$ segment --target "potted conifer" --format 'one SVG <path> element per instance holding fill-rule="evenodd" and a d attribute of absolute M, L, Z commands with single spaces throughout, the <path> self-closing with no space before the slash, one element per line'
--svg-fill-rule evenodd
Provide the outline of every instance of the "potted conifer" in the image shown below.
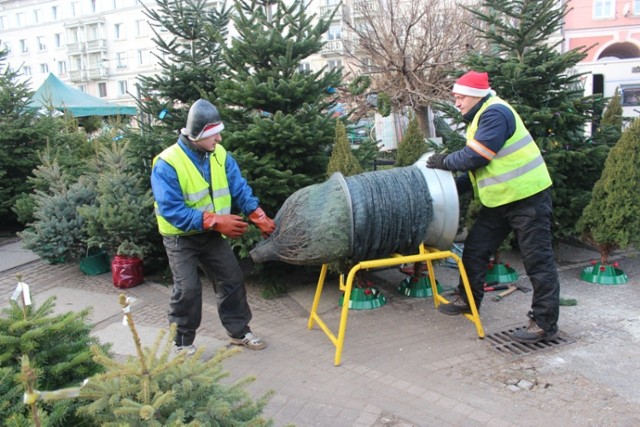
<path fill-rule="evenodd" d="M 600 253 L 600 259 L 595 261 L 581 272 L 581 279 L 589 282 L 609 285 L 626 283 L 627 277 L 617 264 L 610 264 L 610 254 L 616 249 L 623 249 L 640 244 L 640 193 L 637 188 L 640 183 L 640 119 L 636 119 L 622 134 L 621 138 L 610 151 L 601 176 L 594 186 L 591 201 L 584 210 L 577 227 L 586 242 L 596 247 Z"/>

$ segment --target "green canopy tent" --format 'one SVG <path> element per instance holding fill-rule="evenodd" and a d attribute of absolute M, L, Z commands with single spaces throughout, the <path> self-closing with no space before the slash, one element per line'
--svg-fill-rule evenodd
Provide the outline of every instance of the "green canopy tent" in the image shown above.
<path fill-rule="evenodd" d="M 47 78 L 33 96 L 28 106 L 35 109 L 48 108 L 53 108 L 62 112 L 68 111 L 75 117 L 100 116 L 129 115 L 136 115 L 137 111 L 136 107 L 113 104 L 85 93 L 78 89 L 69 86 L 57 78 L 54 74 L 50 73 Z"/>

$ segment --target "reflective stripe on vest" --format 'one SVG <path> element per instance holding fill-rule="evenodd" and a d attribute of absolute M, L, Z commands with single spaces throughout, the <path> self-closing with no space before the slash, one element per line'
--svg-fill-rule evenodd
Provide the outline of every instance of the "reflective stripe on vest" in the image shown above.
<path fill-rule="evenodd" d="M 215 212 L 219 214 L 231 214 L 231 197 L 225 170 L 226 150 L 218 143 L 213 154 L 209 156 L 210 168 L 210 178 L 211 186 L 202 176 L 200 172 L 179 144 L 174 144 L 166 149 L 154 159 L 154 164 L 160 157 L 175 169 L 183 195 L 185 204 L 188 208 L 196 209 L 202 212 Z M 156 202 L 154 206 L 160 234 L 173 236 L 200 233 L 200 230 L 185 232 L 170 224 L 165 218 L 161 216 Z"/>
<path fill-rule="evenodd" d="M 510 109 L 514 115 L 516 123 L 515 133 L 508 139 L 500 150 L 492 156 L 489 149 L 480 155 L 490 160 L 488 165 L 480 168 L 469 174 L 476 193 L 484 206 L 495 207 L 523 199 L 539 192 L 551 186 L 552 182 L 544 160 L 538 147 L 519 116 L 511 106 L 496 96 L 491 96 L 479 110 L 467 130 L 467 145 L 475 151 L 477 143 L 474 138 L 478 125 L 480 117 L 484 111 L 492 105 L 499 104 L 504 105 Z"/>

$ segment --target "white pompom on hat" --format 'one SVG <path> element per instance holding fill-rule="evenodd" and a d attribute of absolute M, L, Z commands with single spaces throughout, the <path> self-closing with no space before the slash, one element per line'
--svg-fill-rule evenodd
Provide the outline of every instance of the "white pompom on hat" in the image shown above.
<path fill-rule="evenodd" d="M 454 85 L 452 92 L 455 94 L 464 95 L 474 97 L 484 97 L 492 92 L 492 91 L 489 85 L 488 74 L 484 72 L 469 71 L 459 78 Z"/>

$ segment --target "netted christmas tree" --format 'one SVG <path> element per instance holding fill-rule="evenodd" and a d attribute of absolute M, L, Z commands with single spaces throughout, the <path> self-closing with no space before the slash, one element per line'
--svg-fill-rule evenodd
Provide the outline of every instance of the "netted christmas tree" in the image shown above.
<path fill-rule="evenodd" d="M 124 295 L 120 295 L 120 303 L 125 311 L 125 315 L 135 343 L 137 355 L 129 357 L 123 362 L 115 361 L 97 347 L 91 347 L 96 361 L 105 366 L 106 372 L 93 377 L 82 390 L 82 396 L 92 401 L 80 409 L 80 413 L 89 417 L 95 425 L 162 426 L 267 426 L 273 423 L 269 420 L 262 418 L 261 414 L 270 397 L 270 391 L 254 402 L 244 388 L 255 378 L 248 377 L 231 384 L 224 384 L 221 380 L 228 376 L 221 363 L 240 349 L 222 349 L 212 358 L 205 361 L 200 359 L 205 348 L 201 347 L 191 358 L 184 352 L 175 357 L 174 348 L 175 323 L 169 334 L 162 330 L 153 345 L 143 349 L 129 306 L 130 302 Z"/>
<path fill-rule="evenodd" d="M 32 425 L 30 410 L 23 402 L 24 389 L 18 380 L 21 357 L 26 356 L 30 361 L 30 365 L 37 373 L 37 380 L 33 386 L 39 390 L 56 390 L 61 388 L 78 386 L 87 378 L 103 370 L 101 366 L 92 360 L 90 347 L 94 346 L 106 354 L 109 348 L 90 335 L 91 326 L 88 320 L 89 310 L 54 315 L 55 297 L 51 297 L 38 306 L 12 301 L 10 307 L 3 309 L 3 314 L 0 318 L 0 391 L 2 397 L 0 404 L 0 424 L 20 426 Z M 46 402 L 37 405 L 42 412 L 41 417 L 47 420 L 47 426 L 80 426 L 87 425 L 84 419 L 75 414 L 76 409 L 86 402 L 79 400 Z"/>
<path fill-rule="evenodd" d="M 640 242 L 640 193 L 638 189 L 640 185 L 640 120 L 636 119 L 623 133 L 619 141 L 611 150 L 605 163 L 602 175 L 594 187 L 591 200 L 583 212 L 576 228 L 582 232 L 586 241 L 596 246 L 600 253 L 600 263 L 603 267 L 609 264 L 609 257 L 612 251 L 619 248 L 637 247 Z"/>
<path fill-rule="evenodd" d="M 364 172 L 358 160 L 352 151 L 347 137 L 345 125 L 339 120 L 336 121 L 335 141 L 327 169 L 327 176 L 331 176 L 334 172 L 340 172 L 344 176 L 349 176 L 358 174 Z"/>

